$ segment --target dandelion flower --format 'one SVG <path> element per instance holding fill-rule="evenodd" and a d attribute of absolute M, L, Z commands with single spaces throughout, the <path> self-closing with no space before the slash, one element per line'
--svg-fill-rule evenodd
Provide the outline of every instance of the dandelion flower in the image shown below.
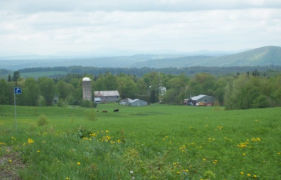
<path fill-rule="evenodd" d="M 81 163 L 79 162 L 77 162 L 77 165 L 81 165 Z"/>
<path fill-rule="evenodd" d="M 245 156 L 247 154 L 244 153 L 241 155 Z"/>
<path fill-rule="evenodd" d="M 66 177 L 66 180 L 70 180 L 70 178 L 68 177 Z"/>
<path fill-rule="evenodd" d="M 253 175 L 254 178 L 257 178 L 257 175 Z"/>
<path fill-rule="evenodd" d="M 203 160 L 204 161 L 206 161 L 205 157 Z"/>
<path fill-rule="evenodd" d="M 240 172 L 241 175 L 245 174 L 243 173 L 245 172 Z"/>
<path fill-rule="evenodd" d="M 183 171 L 188 172 L 190 171 L 187 169 Z"/>
<path fill-rule="evenodd" d="M 37 153 L 40 153 L 40 150 L 37 150 Z"/>
<path fill-rule="evenodd" d="M 34 143 L 34 140 L 30 138 L 28 138 L 28 144 L 30 144 Z"/>
<path fill-rule="evenodd" d="M 251 177 L 251 174 L 248 173 L 247 176 L 250 177 Z"/>
<path fill-rule="evenodd" d="M 7 160 L 10 162 L 8 163 L 12 163 L 12 160 L 11 159 Z"/>

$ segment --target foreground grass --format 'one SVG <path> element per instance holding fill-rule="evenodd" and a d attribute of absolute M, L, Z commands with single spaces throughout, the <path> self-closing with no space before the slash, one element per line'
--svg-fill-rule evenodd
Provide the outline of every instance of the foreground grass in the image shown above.
<path fill-rule="evenodd" d="M 100 105 L 94 110 L 90 109 L 73 107 L 64 108 L 52 107 L 18 107 L 18 132 L 16 133 L 14 127 L 14 106 L 0 106 L 0 155 L 5 156 L 9 154 L 17 153 L 21 161 L 25 166 L 19 172 L 19 176 L 24 179 L 155 179 L 270 179 L 281 179 L 281 140 L 281 108 L 256 109 L 246 110 L 226 111 L 218 107 L 196 107 L 157 105 L 152 105 L 145 107 L 128 107 L 115 104 Z M 38 120 L 42 114 L 47 118 L 47 124 L 38 125 Z M 7 167 L 13 163 L 11 159 L 7 158 L 3 166 Z M 88 120 L 94 112 L 97 121 Z M 119 113 L 111 112 L 117 108 L 121 109 Z M 105 109 L 109 113 L 100 113 Z"/>

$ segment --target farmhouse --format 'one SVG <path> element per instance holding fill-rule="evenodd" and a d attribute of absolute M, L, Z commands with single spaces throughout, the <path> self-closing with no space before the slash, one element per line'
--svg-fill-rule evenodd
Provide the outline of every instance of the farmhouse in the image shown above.
<path fill-rule="evenodd" d="M 95 98 L 100 98 L 100 101 L 103 102 L 115 102 L 119 100 L 120 98 L 119 92 L 116 90 L 112 90 L 114 91 L 94 91 L 94 94 Z"/>
<path fill-rule="evenodd" d="M 197 95 L 199 96 L 195 96 L 188 98 L 190 99 L 184 99 L 184 104 L 188 105 L 199 106 L 204 106 L 213 105 L 215 101 L 215 98 L 211 97 L 213 96 L 203 95 Z"/>
<path fill-rule="evenodd" d="M 129 98 L 125 99 L 121 101 L 120 100 L 120 105 L 135 106 L 145 106 L 149 104 L 145 101 L 139 99 L 135 99 L 133 100 Z"/>

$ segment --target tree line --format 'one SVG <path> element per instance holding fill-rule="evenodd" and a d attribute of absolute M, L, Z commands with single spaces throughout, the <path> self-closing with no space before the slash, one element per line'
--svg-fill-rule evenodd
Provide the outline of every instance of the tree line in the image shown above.
<path fill-rule="evenodd" d="M 258 70 L 261 76 L 270 76 L 278 74 L 281 70 L 281 66 L 258 66 L 252 67 L 248 66 L 218 67 L 206 67 L 202 66 L 188 67 L 177 68 L 173 67 L 165 68 L 150 68 L 146 67 L 138 68 L 119 68 L 97 67 L 69 66 L 71 67 L 38 67 L 21 69 L 17 70 L 21 73 L 37 72 L 56 71 L 62 71 L 66 72 L 70 74 L 91 74 L 97 76 L 100 74 L 104 74 L 108 72 L 115 75 L 122 73 L 133 75 L 139 77 L 141 77 L 148 73 L 153 72 L 160 72 L 166 74 L 172 74 L 177 75 L 184 74 L 189 77 L 202 72 L 208 73 L 216 76 L 229 75 L 234 75 L 238 73 L 245 73 L 250 72 L 254 69 Z M 53 77 L 58 76 L 54 75 Z"/>
<path fill-rule="evenodd" d="M 96 75 L 90 74 L 69 74 L 64 76 L 52 78 L 48 77 L 43 77 L 36 79 L 31 77 L 27 78 L 22 78 L 19 71 L 14 72 L 13 77 L 9 76 L 8 80 L 0 79 L 0 104 L 12 105 L 14 101 L 14 87 L 18 86 L 22 88 L 22 94 L 17 96 L 17 104 L 31 106 L 53 106 L 55 97 L 59 99 L 58 106 L 73 105 L 82 105 L 82 78 L 86 76 L 92 80 L 92 87 L 93 91 L 111 90 L 118 90 L 122 99 L 125 98 L 138 98 L 152 103 L 159 102 L 170 104 L 182 104 L 184 99 L 201 94 L 212 96 L 216 99 L 216 104 L 225 106 L 228 109 L 238 109 L 259 108 L 281 106 L 281 74 L 268 77 L 262 75 L 257 69 L 251 72 L 232 75 L 221 77 L 217 77 L 208 73 L 198 73 L 191 77 L 186 76 L 184 73 L 177 75 L 169 74 L 165 74 L 161 72 L 150 72 L 145 74 L 141 77 L 130 75 L 124 73 L 114 74 L 108 72 L 103 74 Z M 163 93 L 163 87 L 167 89 Z"/>

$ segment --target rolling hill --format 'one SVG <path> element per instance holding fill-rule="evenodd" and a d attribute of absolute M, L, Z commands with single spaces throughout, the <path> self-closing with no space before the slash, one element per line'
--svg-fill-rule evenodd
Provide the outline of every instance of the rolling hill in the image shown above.
<path fill-rule="evenodd" d="M 214 66 L 218 67 L 241 66 L 261 66 L 276 65 L 281 66 L 281 47 L 271 46 L 267 46 L 259 48 L 250 50 L 235 54 L 223 56 L 216 57 L 204 56 L 190 56 L 178 58 L 169 59 L 153 60 L 148 61 L 138 62 L 133 65 L 135 67 L 151 67 L 155 68 L 174 67 L 179 67 L 202 66 Z"/>

